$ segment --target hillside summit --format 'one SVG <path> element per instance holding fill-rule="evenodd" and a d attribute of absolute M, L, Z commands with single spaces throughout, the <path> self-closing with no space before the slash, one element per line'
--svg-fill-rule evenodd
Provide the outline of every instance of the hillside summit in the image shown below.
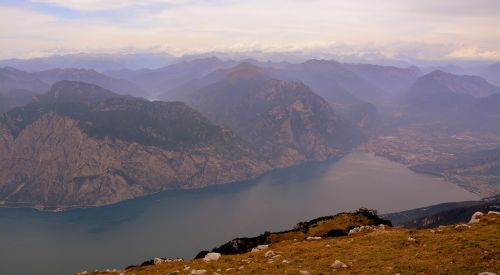
<path fill-rule="evenodd" d="M 500 239 L 497 235 L 500 231 L 500 212 L 475 213 L 470 222 L 426 229 L 408 229 L 383 225 L 372 226 L 368 225 L 351 228 L 346 236 L 321 237 L 313 236 L 315 232 L 321 235 L 334 229 L 345 228 L 347 222 L 360 222 L 363 215 L 358 212 L 352 213 L 342 213 L 334 216 L 320 218 L 304 223 L 290 231 L 264 234 L 259 237 L 274 235 L 278 241 L 265 245 L 259 245 L 244 253 L 225 255 L 215 252 L 205 252 L 203 258 L 188 260 L 178 259 L 174 260 L 157 258 L 144 263 L 140 266 L 132 266 L 122 270 L 97 271 L 93 273 L 82 272 L 77 274 L 135 274 L 139 275 L 148 274 L 300 274 L 328 274 L 335 272 L 343 274 L 500 274 Z M 369 224 L 374 220 L 364 219 Z"/>

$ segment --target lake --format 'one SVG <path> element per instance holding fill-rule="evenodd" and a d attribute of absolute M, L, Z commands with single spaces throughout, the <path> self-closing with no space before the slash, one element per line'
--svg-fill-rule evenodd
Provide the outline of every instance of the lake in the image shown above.
<path fill-rule="evenodd" d="M 400 211 L 445 202 L 469 200 L 475 200 L 479 197 L 452 184 L 431 176 L 414 173 L 402 165 L 367 153 L 354 152 L 341 159 L 307 164 L 271 172 L 255 180 L 194 190 L 171 191 L 132 200 L 109 206 L 89 209 L 77 209 L 64 212 L 42 212 L 32 209 L 16 209 L 0 208 L 0 274 L 16 275 L 43 274 L 57 275 L 108 268 L 120 268 L 156 257 L 176 257 L 193 258 L 200 250 L 209 250 L 236 237 L 255 236 L 263 232 L 289 229 L 299 222 L 326 215 L 355 210 L 360 207 L 376 208 L 381 213 Z"/>

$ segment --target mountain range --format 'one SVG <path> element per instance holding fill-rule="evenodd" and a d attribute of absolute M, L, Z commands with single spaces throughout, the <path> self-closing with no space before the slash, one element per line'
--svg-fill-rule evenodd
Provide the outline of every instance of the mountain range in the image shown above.
<path fill-rule="evenodd" d="M 54 69 L 28 72 L 9 67 L 0 69 L 0 134 L 0 200 L 4 205 L 37 207 L 47 209 L 99 206 L 170 189 L 196 188 L 254 178 L 272 169 L 286 167 L 310 161 L 319 161 L 344 155 L 354 147 L 379 134 L 382 129 L 387 132 L 417 125 L 437 125 L 453 132 L 468 131 L 500 134 L 500 89 L 480 77 L 453 74 L 441 71 L 434 71 L 424 75 L 415 67 L 402 68 L 365 64 L 353 64 L 324 60 L 314 60 L 293 64 L 255 61 L 251 59 L 241 62 L 211 57 L 180 62 L 155 69 L 118 69 L 100 73 L 92 69 Z M 157 97 L 164 101 L 150 101 L 141 97 Z M 432 169 L 437 168 L 428 162 L 421 164 Z M 392 119 L 393 114 L 399 115 L 397 120 Z"/>

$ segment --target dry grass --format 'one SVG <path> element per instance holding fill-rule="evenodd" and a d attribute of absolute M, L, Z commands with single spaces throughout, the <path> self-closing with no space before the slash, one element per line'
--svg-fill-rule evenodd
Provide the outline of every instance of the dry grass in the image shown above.
<path fill-rule="evenodd" d="M 281 256 L 273 259 L 272 264 L 264 255 L 266 251 L 238 255 L 222 256 L 219 261 L 206 263 L 202 260 L 193 260 L 181 262 L 166 263 L 160 265 L 134 268 L 124 271 L 124 274 L 167 274 L 177 271 L 181 274 L 190 274 L 192 269 L 205 269 L 210 275 L 216 272 L 220 274 L 299 274 L 300 270 L 308 271 L 312 274 L 329 274 L 333 272 L 341 274 L 473 274 L 486 271 L 500 273 L 500 216 L 491 214 L 482 218 L 480 223 L 471 225 L 469 229 L 458 229 L 453 226 L 449 226 L 442 228 L 435 228 L 435 234 L 428 229 L 412 230 L 398 228 L 359 234 L 343 237 L 329 238 L 316 241 L 286 241 L 272 244 L 269 248 Z M 334 271 L 330 266 L 336 259 L 346 263 L 349 267 L 345 269 Z M 410 235 L 417 241 L 408 241 Z M 184 271 L 185 266 L 189 266 L 190 270 Z M 98 274 L 119 274 L 117 273 L 94 273 Z M 290 263 L 283 263 L 285 259 Z"/>

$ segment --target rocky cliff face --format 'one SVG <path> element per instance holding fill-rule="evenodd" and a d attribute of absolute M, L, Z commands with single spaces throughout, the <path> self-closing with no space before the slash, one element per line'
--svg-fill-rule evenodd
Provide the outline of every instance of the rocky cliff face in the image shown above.
<path fill-rule="evenodd" d="M 255 177 L 270 168 L 262 161 L 240 140 L 229 131 L 212 124 L 202 116 L 182 103 L 151 102 L 140 99 L 118 97 L 94 104 L 76 103 L 72 105 L 52 103 L 48 104 L 34 104 L 14 110 L 2 116 L 0 123 L 0 200 L 3 204 L 15 206 L 34 206 L 46 209 L 97 206 L 114 203 L 119 201 L 174 188 L 194 188 Z"/>
<path fill-rule="evenodd" d="M 312 92 L 310 88 L 300 82 L 279 80 L 273 79 L 259 68 L 249 64 L 243 64 L 228 72 L 226 79 L 201 89 L 194 93 L 188 101 L 195 108 L 199 110 L 215 123 L 228 127 L 252 145 L 254 149 L 274 166 L 283 167 L 309 160 L 323 160 L 339 154 L 345 149 L 349 148 L 361 138 L 339 120 L 330 106 L 324 99 Z"/>

